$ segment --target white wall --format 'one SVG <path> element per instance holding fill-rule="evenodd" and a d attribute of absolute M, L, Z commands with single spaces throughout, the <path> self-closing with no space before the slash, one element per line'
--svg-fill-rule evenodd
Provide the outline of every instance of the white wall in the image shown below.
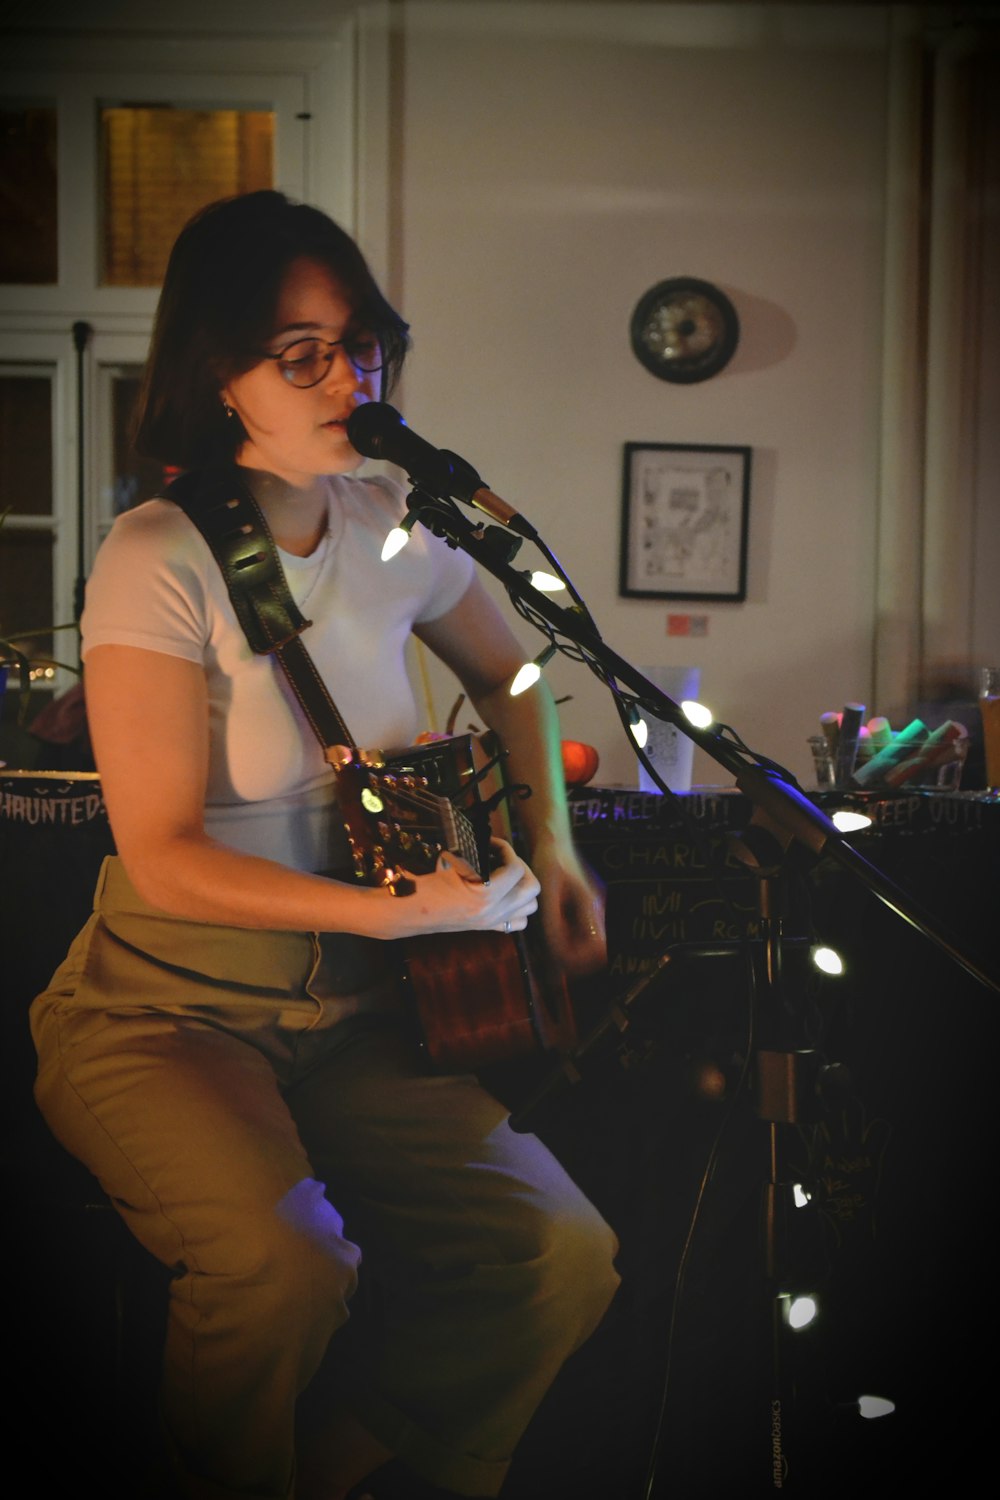
<path fill-rule="evenodd" d="M 278 11 L 265 0 L 148 0 L 47 1 L 27 18 L 0 0 L 0 24 L 49 36 L 57 52 L 82 33 L 123 59 L 150 38 L 171 55 L 227 57 L 231 37 L 283 56 L 351 35 L 358 51 L 354 98 L 332 103 L 356 110 L 354 222 L 374 265 L 414 327 L 415 349 L 400 401 L 414 429 L 470 458 L 497 491 L 524 508 L 573 577 L 613 649 L 638 667 L 690 663 L 702 668 L 702 695 L 752 746 L 808 776 L 805 742 L 822 710 L 859 698 L 874 711 L 897 711 L 920 631 L 920 413 L 895 399 L 916 363 L 918 311 L 887 232 L 887 176 L 914 216 L 915 179 L 889 163 L 890 124 L 904 125 L 890 85 L 890 30 L 913 31 L 910 81 L 919 119 L 920 29 L 932 7 L 859 4 L 674 3 L 658 0 L 287 0 Z M 754 449 L 748 602 L 710 605 L 620 599 L 617 592 L 622 444 L 633 441 L 741 444 Z M 637 364 L 627 344 L 630 311 L 650 285 L 675 273 L 716 281 L 736 303 L 744 333 L 733 363 L 715 380 L 688 387 L 659 382 Z M 995 654 L 998 505 L 989 425 L 983 408 L 970 549 L 954 572 L 974 596 L 967 628 L 974 654 Z M 585 669 L 557 660 L 549 669 L 568 735 L 590 739 L 601 751 L 600 781 L 633 783 L 636 769 L 606 695 Z M 328 123 L 311 161 L 312 195 L 338 213 L 329 166 L 340 148 Z M 706 639 L 667 638 L 667 612 L 708 615 Z M 446 716 L 456 688 L 432 673 L 436 725 Z M 872 702 L 876 622 L 884 694 L 892 703 Z M 699 752 L 694 779 L 713 782 L 721 773 Z M 882 561 L 876 608 L 876 513 L 882 508 Z M 995 282 L 987 277 L 982 306 L 996 310 Z M 991 7 L 947 7 L 946 27 L 963 14 Z M 539 638 L 516 620 L 531 655 Z M 946 536 L 951 500 L 936 504 Z M 987 369 L 980 403 L 997 390 Z M 910 231 L 894 208 L 896 241 Z"/>
<path fill-rule="evenodd" d="M 404 310 L 414 329 L 414 352 L 400 403 L 416 431 L 469 457 L 494 489 L 524 510 L 560 558 L 615 651 L 637 666 L 690 662 L 702 668 L 702 697 L 754 747 L 806 775 L 805 740 L 822 710 L 870 698 L 884 220 L 886 7 L 425 3 L 404 6 L 404 27 L 398 259 Z M 617 598 L 622 445 L 628 441 L 747 444 L 754 448 L 748 598 L 745 604 L 681 604 Z M 691 386 L 668 385 L 645 372 L 630 352 L 627 329 L 633 305 L 652 284 L 676 273 L 718 282 L 736 304 L 744 334 L 733 363 L 714 380 Z M 598 745 L 603 783 L 635 783 L 635 766 L 605 691 L 582 666 L 555 661 L 547 672 L 557 695 L 573 694 L 562 710 L 565 732 Z M 665 636 L 667 611 L 709 614 L 708 638 L 687 641 Z M 695 781 L 730 780 L 698 751 Z M 438 715 L 450 706 L 451 687 L 435 684 Z M 530 655 L 539 639 L 518 621 Z"/>

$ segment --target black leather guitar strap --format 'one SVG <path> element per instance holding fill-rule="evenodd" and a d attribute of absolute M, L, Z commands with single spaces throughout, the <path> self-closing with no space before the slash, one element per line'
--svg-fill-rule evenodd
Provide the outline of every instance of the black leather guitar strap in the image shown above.
<path fill-rule="evenodd" d="M 192 471 L 172 481 L 165 496 L 180 506 L 208 543 L 219 565 L 236 615 L 255 655 L 272 655 L 283 669 L 310 724 L 325 751 L 332 745 L 356 745 L 300 636 L 312 623 L 303 616 L 293 599 L 265 517 L 235 465 Z"/>

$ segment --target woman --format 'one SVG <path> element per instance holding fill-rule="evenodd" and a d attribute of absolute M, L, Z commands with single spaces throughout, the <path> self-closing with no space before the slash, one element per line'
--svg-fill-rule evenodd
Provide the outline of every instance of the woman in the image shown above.
<path fill-rule="evenodd" d="M 303 639 L 359 745 L 407 745 L 418 727 L 402 654 L 410 630 L 456 672 L 481 717 L 503 737 L 514 778 L 533 786 L 523 816 L 531 869 L 506 845 L 488 885 L 448 856 L 405 897 L 353 883 L 331 772 L 276 663 L 250 653 L 207 543 L 170 499 L 154 500 L 118 519 L 94 566 L 83 623 L 88 717 L 118 856 L 103 868 L 93 917 L 31 1015 L 40 1062 L 36 1095 L 54 1133 L 95 1172 L 134 1233 L 172 1272 L 161 1403 L 162 1427 L 176 1493 L 200 1499 L 240 1495 L 337 1500 L 393 1457 L 443 1492 L 495 1495 L 518 1437 L 562 1361 L 596 1326 L 615 1288 L 612 1233 L 536 1140 L 510 1133 L 502 1108 L 470 1078 L 434 1076 L 407 1040 L 387 954 L 389 941 L 421 934 L 522 929 L 538 904 L 551 951 L 567 968 L 592 968 L 602 960 L 600 904 L 573 852 L 561 786 L 554 709 L 541 687 L 513 700 L 506 689 L 522 653 L 464 557 L 421 530 L 391 566 L 378 561 L 383 537 L 403 511 L 398 486 L 359 477 L 345 425 L 354 406 L 387 393 L 403 362 L 407 328 L 381 296 L 354 241 L 318 211 L 265 191 L 209 206 L 182 231 L 167 268 L 141 406 L 139 445 L 166 465 L 194 469 L 235 461 L 265 516 L 295 600 L 313 622 Z M 361 1244 L 383 1297 L 377 1327 L 345 1329 Z"/>

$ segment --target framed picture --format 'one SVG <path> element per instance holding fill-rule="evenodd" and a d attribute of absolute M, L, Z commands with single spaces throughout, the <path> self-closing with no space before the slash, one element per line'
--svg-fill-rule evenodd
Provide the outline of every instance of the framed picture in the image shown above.
<path fill-rule="evenodd" d="M 746 597 L 746 584 L 751 448 L 740 446 L 625 443 L 619 592 L 622 596 L 698 600 L 743 601 Z"/>

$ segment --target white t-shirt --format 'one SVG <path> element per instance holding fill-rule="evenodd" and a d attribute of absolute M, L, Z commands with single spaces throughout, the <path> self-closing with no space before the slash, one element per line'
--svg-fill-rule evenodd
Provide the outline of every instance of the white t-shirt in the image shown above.
<path fill-rule="evenodd" d="M 314 872 L 349 865 L 346 840 L 334 807 L 334 777 L 277 661 L 252 653 L 231 605 L 220 568 L 199 531 L 173 502 L 153 499 L 119 517 L 99 550 L 87 588 L 82 627 L 84 657 L 98 644 L 126 644 L 182 658 L 204 666 L 208 689 L 210 745 L 205 830 L 221 843 Z M 388 748 L 410 745 L 417 731 L 417 710 L 403 655 L 412 626 L 442 617 L 461 599 L 471 581 L 473 562 L 419 526 L 413 529 L 408 547 L 384 564 L 379 557 L 386 534 L 406 512 L 403 488 L 384 478 L 330 477 L 328 532 L 310 558 L 278 552 L 293 598 L 312 625 L 301 636 L 355 740 L 362 746 Z"/>

